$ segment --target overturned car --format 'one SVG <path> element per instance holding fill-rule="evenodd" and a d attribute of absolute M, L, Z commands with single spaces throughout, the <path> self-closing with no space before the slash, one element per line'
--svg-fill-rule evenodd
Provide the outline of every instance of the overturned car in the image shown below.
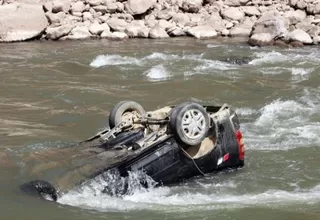
<path fill-rule="evenodd" d="M 40 179 L 23 184 L 20 188 L 25 192 L 34 193 L 43 197 L 49 197 L 53 200 L 57 200 L 60 194 L 79 186 L 84 185 L 90 179 L 111 170 L 115 170 L 122 177 L 126 177 L 130 171 L 142 171 L 160 185 L 165 185 L 183 181 L 192 177 L 225 169 L 242 167 L 244 163 L 244 145 L 238 117 L 234 111 L 226 104 L 219 106 L 203 106 L 194 102 L 186 102 L 176 106 L 167 106 L 147 113 L 141 105 L 133 101 L 123 101 L 114 106 L 109 115 L 109 128 L 84 141 L 69 149 L 73 151 L 73 167 L 61 174 L 59 178 L 52 183 Z M 112 191 L 111 186 L 105 186 L 105 193 Z"/>

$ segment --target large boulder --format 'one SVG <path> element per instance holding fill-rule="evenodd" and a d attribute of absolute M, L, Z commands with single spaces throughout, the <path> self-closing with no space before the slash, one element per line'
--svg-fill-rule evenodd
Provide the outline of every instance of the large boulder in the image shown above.
<path fill-rule="evenodd" d="M 313 42 L 313 41 L 309 34 L 304 31 L 300 29 L 297 29 L 289 33 L 288 37 L 290 41 L 297 41 L 301 42 L 305 44 L 312 44 Z"/>
<path fill-rule="evenodd" d="M 48 24 L 48 22 L 42 7 L 42 5 L 36 5 L 17 3 L 6 5 L 0 6 L 0 42 L 7 42 L 22 41 L 35 38 L 41 36 Z"/>
<path fill-rule="evenodd" d="M 251 36 L 252 40 L 251 38 L 250 44 L 254 44 L 255 42 L 260 44 L 262 45 L 256 45 L 259 46 L 268 45 L 272 43 L 274 39 L 277 39 L 286 37 L 288 30 L 288 22 L 285 18 L 281 16 L 279 12 L 275 11 L 269 11 L 265 13 L 255 22 L 255 23 L 252 29 Z"/>
<path fill-rule="evenodd" d="M 207 25 L 200 25 L 202 26 L 198 26 L 190 28 L 187 31 L 188 34 L 198 39 L 205 39 L 217 37 L 217 33 L 211 26 Z"/>
<path fill-rule="evenodd" d="M 155 5 L 157 1 L 155 0 L 128 0 L 125 6 L 126 9 L 130 14 L 135 15 L 142 14 L 146 12 L 149 9 Z"/>
<path fill-rule="evenodd" d="M 290 24 L 290 25 L 294 25 L 298 23 L 303 21 L 307 16 L 306 12 L 302 10 L 298 10 L 294 11 L 287 11 L 284 13 L 284 17 L 285 17 L 289 20 Z"/>
<path fill-rule="evenodd" d="M 194 13 L 198 13 L 200 10 L 202 6 L 203 2 L 203 0 L 183 0 L 182 2 L 181 9 L 185 12 Z"/>

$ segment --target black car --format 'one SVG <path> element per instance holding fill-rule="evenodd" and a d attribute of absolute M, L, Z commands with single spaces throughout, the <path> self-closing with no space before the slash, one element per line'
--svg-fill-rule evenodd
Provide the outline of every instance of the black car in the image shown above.
<path fill-rule="evenodd" d="M 80 143 L 72 149 L 76 149 L 74 157 L 79 159 L 78 155 L 82 155 L 81 159 L 73 163 L 74 167 L 64 173 L 52 184 L 42 180 L 36 180 L 22 185 L 21 189 L 26 192 L 32 192 L 42 196 L 50 195 L 52 200 L 57 200 L 59 194 L 86 183 L 90 179 L 106 172 L 115 171 L 123 178 L 133 171 L 142 171 L 150 177 L 160 185 L 165 185 L 180 182 L 192 177 L 228 168 L 236 168 L 244 166 L 244 146 L 238 115 L 225 104 L 221 106 L 203 106 L 194 102 L 186 102 L 176 106 L 168 106 L 152 111 L 146 112 L 140 104 L 132 101 L 122 101 L 113 108 L 109 116 L 109 128 Z M 114 185 L 106 186 L 104 192 L 112 192 Z"/>

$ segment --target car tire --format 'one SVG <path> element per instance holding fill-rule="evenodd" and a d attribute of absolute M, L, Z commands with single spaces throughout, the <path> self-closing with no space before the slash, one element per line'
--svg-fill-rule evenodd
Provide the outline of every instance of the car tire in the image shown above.
<path fill-rule="evenodd" d="M 109 116 L 109 125 L 110 129 L 114 128 L 115 126 L 119 124 L 123 121 L 123 117 L 124 113 L 131 112 L 135 112 L 139 115 L 141 116 L 145 114 L 145 110 L 144 109 L 139 103 L 132 101 L 122 101 L 115 105 L 112 109 Z"/>
<path fill-rule="evenodd" d="M 175 136 L 178 142 L 187 145 L 196 145 L 201 143 L 207 135 L 209 130 L 209 121 L 210 123 L 209 117 L 205 109 L 200 104 L 192 102 L 186 102 L 179 105 L 173 109 L 170 115 L 170 127 L 172 132 Z"/>

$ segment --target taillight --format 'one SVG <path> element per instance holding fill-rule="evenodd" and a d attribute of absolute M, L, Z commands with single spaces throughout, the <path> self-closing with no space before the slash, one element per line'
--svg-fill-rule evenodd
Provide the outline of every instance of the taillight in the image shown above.
<path fill-rule="evenodd" d="M 240 130 L 238 130 L 236 131 L 236 135 L 239 151 L 239 160 L 244 160 L 245 153 L 245 149 L 243 139 L 242 134 Z"/>

